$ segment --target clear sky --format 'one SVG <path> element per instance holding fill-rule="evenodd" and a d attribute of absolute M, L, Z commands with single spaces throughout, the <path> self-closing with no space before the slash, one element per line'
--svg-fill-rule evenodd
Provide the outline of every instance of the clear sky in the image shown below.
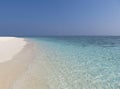
<path fill-rule="evenodd" d="M 10 1 L 4 0 L 0 0 L 0 35 L 26 36 L 33 35 L 41 36 L 42 35 L 120 35 L 120 0 L 18 0 L 8 0 Z"/>

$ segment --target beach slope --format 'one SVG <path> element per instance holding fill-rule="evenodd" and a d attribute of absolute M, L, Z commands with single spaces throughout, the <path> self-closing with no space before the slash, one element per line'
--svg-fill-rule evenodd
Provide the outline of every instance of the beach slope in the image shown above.
<path fill-rule="evenodd" d="M 31 61 L 31 60 L 33 57 L 34 48 L 33 45 L 28 42 L 23 38 L 9 37 L 0 37 L 0 89 L 11 89 L 13 84 L 14 84 L 14 83 L 27 69 L 28 65 Z"/>
<path fill-rule="evenodd" d="M 23 38 L 9 37 L 0 37 L 0 63 L 3 62 L 7 61 L 12 59 L 14 55 L 21 51 L 26 44 L 26 43 Z"/>

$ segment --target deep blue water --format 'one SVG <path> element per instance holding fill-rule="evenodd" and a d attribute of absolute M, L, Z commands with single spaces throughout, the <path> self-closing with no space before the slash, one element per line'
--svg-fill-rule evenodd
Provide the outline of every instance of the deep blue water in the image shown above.
<path fill-rule="evenodd" d="M 89 37 L 41 37 L 27 38 L 29 39 L 36 43 L 38 47 L 37 55 L 30 67 L 28 71 L 22 79 L 17 82 L 21 82 L 20 81 L 24 82 L 23 85 L 18 83 L 17 85 L 18 87 L 22 87 L 22 89 L 33 89 L 33 87 L 35 87 L 34 89 L 40 89 L 41 85 L 43 89 L 120 89 L 120 37 L 91 37 L 87 36 Z M 26 88 L 30 85 L 32 85 L 32 87 Z M 24 83 L 26 82 L 29 83 L 29 84 Z M 17 88 L 15 89 L 19 89 L 21 88 Z M 35 84 L 33 82 L 34 80 Z"/>

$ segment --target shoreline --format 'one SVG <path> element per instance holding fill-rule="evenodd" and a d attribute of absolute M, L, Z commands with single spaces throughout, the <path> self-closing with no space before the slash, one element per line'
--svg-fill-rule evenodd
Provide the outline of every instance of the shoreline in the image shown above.
<path fill-rule="evenodd" d="M 15 81 L 27 70 L 28 66 L 32 61 L 33 57 L 34 59 L 35 53 L 35 49 L 36 49 L 34 44 L 28 41 L 25 40 L 28 40 L 23 38 L 21 39 L 25 39 L 23 40 L 27 42 L 26 43 L 24 46 L 21 50 L 12 57 L 13 58 L 4 62 L 1 62 L 0 65 L 0 89 L 11 89 Z"/>

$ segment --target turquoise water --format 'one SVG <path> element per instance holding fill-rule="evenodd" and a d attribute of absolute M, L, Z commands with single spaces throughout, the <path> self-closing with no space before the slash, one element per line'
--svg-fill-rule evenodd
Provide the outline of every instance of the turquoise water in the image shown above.
<path fill-rule="evenodd" d="M 29 67 L 28 71 L 19 79 L 16 82 L 13 89 L 120 89 L 120 37 L 41 37 L 37 38 L 28 38 L 37 44 L 38 48 L 37 52 L 36 57 L 33 62 Z"/>

